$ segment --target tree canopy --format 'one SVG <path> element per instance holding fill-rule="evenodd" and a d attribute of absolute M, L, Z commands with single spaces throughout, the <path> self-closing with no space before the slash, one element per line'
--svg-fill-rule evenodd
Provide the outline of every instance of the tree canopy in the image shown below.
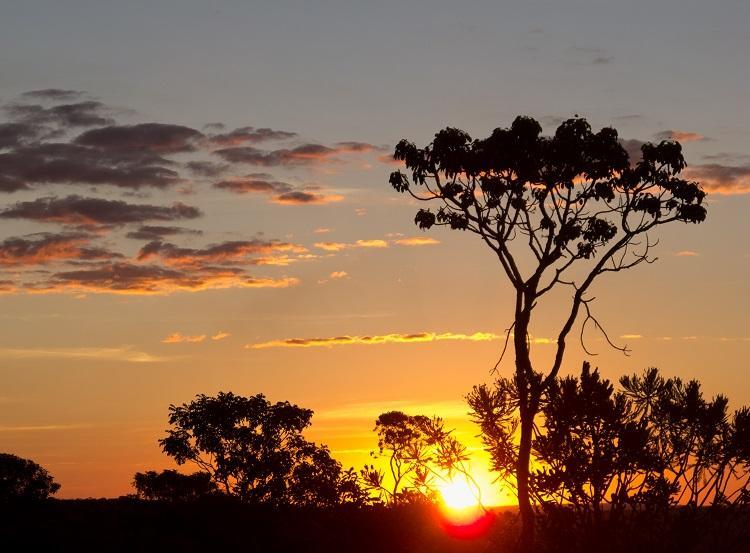
<path fill-rule="evenodd" d="M 46 470 L 32 460 L 25 459 L 9 453 L 0 453 L 0 501 L 17 500 L 32 500 L 47 499 L 59 490 L 60 486 Z"/>
<path fill-rule="evenodd" d="M 246 397 L 227 392 L 221 392 L 214 397 L 200 395 L 188 404 L 169 406 L 169 422 L 172 427 L 167 432 L 167 436 L 159 441 L 163 451 L 178 463 L 192 462 L 209 474 L 223 492 L 248 502 L 275 506 L 288 504 L 301 505 L 328 506 L 346 502 L 356 502 L 362 499 L 353 470 L 344 471 L 339 463 L 331 457 L 327 448 L 306 440 L 301 432 L 310 425 L 313 412 L 287 402 L 270 403 L 262 394 Z"/>

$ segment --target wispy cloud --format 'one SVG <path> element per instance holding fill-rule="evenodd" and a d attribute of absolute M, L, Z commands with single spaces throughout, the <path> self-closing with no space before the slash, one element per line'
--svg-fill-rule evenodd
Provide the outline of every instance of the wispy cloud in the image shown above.
<path fill-rule="evenodd" d="M 674 256 L 679 257 L 695 257 L 699 256 L 699 253 L 691 250 L 682 250 L 677 252 L 676 253 L 675 251 Z"/>
<path fill-rule="evenodd" d="M 0 348 L 0 358 L 17 359 L 56 358 L 87 360 L 105 360 L 122 361 L 134 363 L 150 363 L 163 361 L 168 358 L 154 356 L 145 352 L 136 350 L 131 346 L 122 346 L 109 348 L 95 347 L 46 348 Z"/>
<path fill-rule="evenodd" d="M 655 137 L 662 140 L 672 139 L 681 142 L 704 141 L 710 140 L 707 137 L 695 132 L 675 130 L 664 130 L 655 134 Z"/>
<path fill-rule="evenodd" d="M 476 332 L 472 334 L 466 334 L 446 332 L 447 333 L 419 332 L 420 333 L 401 334 L 395 333 L 383 335 L 361 336 L 354 336 L 346 335 L 333 337 L 315 338 L 290 338 L 245 345 L 245 349 L 259 349 L 281 347 L 325 347 L 345 345 L 375 345 L 397 343 L 421 343 L 441 341 L 470 341 L 475 342 L 495 340 L 501 338 L 496 333 Z"/>
<path fill-rule="evenodd" d="M 201 343 L 206 339 L 206 335 L 184 335 L 179 332 L 175 332 L 162 339 L 161 342 L 167 344 L 190 343 Z"/>
<path fill-rule="evenodd" d="M 401 238 L 394 241 L 394 243 L 399 245 L 406 246 L 418 246 L 435 245 L 440 243 L 440 241 L 434 238 L 430 237 L 412 237 L 408 238 Z"/>
<path fill-rule="evenodd" d="M 219 341 L 224 339 L 230 336 L 231 334 L 227 332 L 221 331 L 219 331 L 219 332 L 211 336 L 211 340 L 214 341 Z"/>

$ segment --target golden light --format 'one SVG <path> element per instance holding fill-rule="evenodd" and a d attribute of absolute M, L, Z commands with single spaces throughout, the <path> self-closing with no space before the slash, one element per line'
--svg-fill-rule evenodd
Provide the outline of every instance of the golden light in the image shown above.
<path fill-rule="evenodd" d="M 473 508 L 478 508 L 480 505 L 475 493 L 466 481 L 462 479 L 451 480 L 443 484 L 439 489 L 443 502 L 446 508 L 453 511 L 460 511 Z"/>
<path fill-rule="evenodd" d="M 473 539 L 486 533 L 490 527 L 493 519 L 490 513 L 485 510 L 478 498 L 478 490 L 474 489 L 466 479 L 459 478 L 452 480 L 448 480 L 438 487 L 442 499 L 441 512 L 442 525 L 449 534 L 456 538 Z"/>

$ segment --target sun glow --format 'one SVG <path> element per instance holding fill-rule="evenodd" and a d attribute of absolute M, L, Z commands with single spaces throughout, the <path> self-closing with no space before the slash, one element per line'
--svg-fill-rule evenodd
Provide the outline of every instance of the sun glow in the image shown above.
<path fill-rule="evenodd" d="M 439 488 L 440 493 L 444 504 L 446 508 L 453 511 L 457 511 L 479 507 L 479 501 L 474 490 L 469 485 L 465 480 L 458 479 L 447 482 Z"/>
<path fill-rule="evenodd" d="M 491 525 L 493 517 L 482 505 L 478 497 L 478 490 L 474 488 L 465 479 L 454 479 L 446 482 L 438 488 L 442 499 L 441 514 L 442 525 L 448 533 L 454 537 L 470 539 L 475 538 L 486 533 Z"/>

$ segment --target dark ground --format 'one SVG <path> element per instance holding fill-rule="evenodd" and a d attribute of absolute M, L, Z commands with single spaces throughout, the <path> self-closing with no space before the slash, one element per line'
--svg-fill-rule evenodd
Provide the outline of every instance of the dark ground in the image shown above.
<path fill-rule="evenodd" d="M 273 511 L 222 500 L 209 500 L 192 503 L 159 503 L 127 499 L 103 500 L 54 500 L 38 503 L 0 505 L 0 552 L 48 551 L 53 552 L 80 551 L 114 552 L 168 551 L 191 552 L 236 551 L 279 553 L 370 553 L 473 553 L 511 550 L 517 524 L 515 511 L 507 510 L 494 512 L 471 536 L 457 536 L 461 529 L 449 527 L 434 507 L 417 505 L 389 508 Z M 567 517 L 541 522 L 539 552 L 677 552 L 682 553 L 715 552 L 750 553 L 750 517 L 747 512 L 673 512 L 660 516 L 651 514 L 621 522 L 590 535 L 575 528 Z"/>

